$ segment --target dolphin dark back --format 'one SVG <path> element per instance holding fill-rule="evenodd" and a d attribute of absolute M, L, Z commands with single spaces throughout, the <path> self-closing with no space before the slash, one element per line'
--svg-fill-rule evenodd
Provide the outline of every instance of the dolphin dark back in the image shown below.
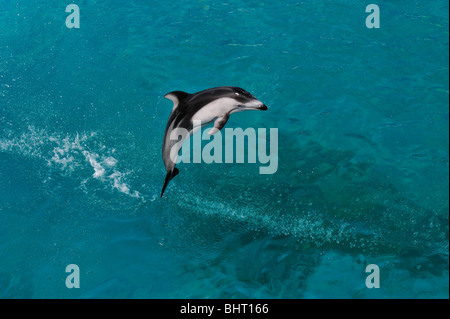
<path fill-rule="evenodd" d="M 201 105 L 201 107 L 216 100 L 219 96 L 222 97 L 227 97 L 235 99 L 239 101 L 240 100 L 244 101 L 245 98 L 253 98 L 255 99 L 253 95 L 242 89 L 237 87 L 233 87 L 217 87 L 204 90 L 199 92 L 195 94 L 192 94 L 184 99 L 184 103 L 189 106 Z M 236 96 L 236 92 L 242 94 L 242 96 Z M 199 108 L 193 107 L 198 110 Z"/>

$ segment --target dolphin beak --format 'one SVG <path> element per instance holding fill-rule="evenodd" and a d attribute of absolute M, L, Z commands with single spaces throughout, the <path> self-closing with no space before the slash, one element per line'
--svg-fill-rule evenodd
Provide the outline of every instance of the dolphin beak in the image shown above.
<path fill-rule="evenodd" d="M 266 105 L 263 104 L 257 109 L 265 111 L 266 110 L 268 109 Z"/>

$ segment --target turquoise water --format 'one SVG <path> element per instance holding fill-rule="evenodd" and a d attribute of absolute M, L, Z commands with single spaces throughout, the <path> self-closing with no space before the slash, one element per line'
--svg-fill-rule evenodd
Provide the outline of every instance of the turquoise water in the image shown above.
<path fill-rule="evenodd" d="M 222 1 L 75 1 L 80 9 L 80 29 L 68 29 L 65 25 L 67 1 L 2 1 L 0 16 L 0 298 L 449 298 L 449 63 L 448 1 L 380 1 L 381 29 L 366 29 L 365 3 L 358 1 Z M 159 196 L 166 172 L 161 157 L 162 138 L 172 103 L 162 97 L 173 89 L 194 92 L 223 84 L 243 87 L 269 106 L 269 111 L 234 113 L 225 127 L 278 128 L 279 168 L 274 175 L 260 175 L 256 164 L 179 164 L 180 174 L 171 182 L 162 200 Z M 67 264 L 77 264 L 80 269 L 80 289 L 68 289 L 65 285 Z M 380 266 L 380 289 L 368 289 L 365 285 L 367 264 Z"/>

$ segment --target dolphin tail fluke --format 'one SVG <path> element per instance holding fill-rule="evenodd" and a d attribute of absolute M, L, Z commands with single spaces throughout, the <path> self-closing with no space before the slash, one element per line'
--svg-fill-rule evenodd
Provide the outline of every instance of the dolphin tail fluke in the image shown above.
<path fill-rule="evenodd" d="M 168 172 L 166 176 L 164 184 L 162 189 L 161 196 L 162 197 L 165 190 L 167 186 L 171 179 L 173 179 L 177 174 L 178 176 L 179 170 L 176 168 L 174 168 L 174 170 Z"/>

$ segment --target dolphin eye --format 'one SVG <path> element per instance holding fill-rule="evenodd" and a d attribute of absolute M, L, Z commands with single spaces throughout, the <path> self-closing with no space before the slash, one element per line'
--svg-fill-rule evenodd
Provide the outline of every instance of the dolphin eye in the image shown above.
<path fill-rule="evenodd" d="M 239 96 L 240 94 L 237 92 L 235 92 L 235 95 Z"/>

